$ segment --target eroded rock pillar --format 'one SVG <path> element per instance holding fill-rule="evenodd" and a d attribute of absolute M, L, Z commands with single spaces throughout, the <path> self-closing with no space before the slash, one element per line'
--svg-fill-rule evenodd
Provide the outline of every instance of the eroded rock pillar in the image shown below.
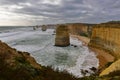
<path fill-rule="evenodd" d="M 55 42 L 55 46 L 65 47 L 70 45 L 70 38 L 68 28 L 66 25 L 58 25 L 57 29 L 56 30 L 56 35 Z"/>

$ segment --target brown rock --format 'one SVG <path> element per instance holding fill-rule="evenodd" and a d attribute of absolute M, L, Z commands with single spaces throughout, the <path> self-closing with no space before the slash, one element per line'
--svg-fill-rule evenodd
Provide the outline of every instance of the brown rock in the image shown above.
<path fill-rule="evenodd" d="M 42 68 L 41 65 L 38 64 L 33 57 L 31 57 L 29 53 L 25 52 L 23 52 L 17 51 L 17 50 L 10 47 L 6 44 L 0 41 L 0 73 L 1 77 L 0 75 L 0 80 L 41 80 L 36 78 L 40 78 L 39 76 L 39 72 Z"/>
<path fill-rule="evenodd" d="M 70 38 L 68 28 L 66 25 L 58 25 L 57 29 L 56 30 L 56 35 L 55 42 L 55 46 L 59 46 L 63 47 L 71 45 L 70 44 Z"/>
<path fill-rule="evenodd" d="M 112 72 L 116 71 L 120 71 L 120 59 L 118 60 L 113 63 L 107 68 L 102 72 L 101 72 L 100 76 L 107 75 L 111 73 Z"/>
<path fill-rule="evenodd" d="M 87 29 L 88 29 L 87 25 L 85 25 L 81 23 L 74 23 L 72 24 L 68 24 L 68 28 L 70 33 L 74 35 L 80 35 L 82 33 L 87 33 Z"/>
<path fill-rule="evenodd" d="M 47 29 L 47 28 L 44 24 L 41 29 L 42 31 L 46 31 Z"/>
<path fill-rule="evenodd" d="M 30 54 L 26 52 L 22 52 L 18 51 L 17 50 L 10 47 L 6 44 L 0 41 L 0 59 L 4 60 L 6 63 L 7 64 L 11 66 L 16 66 L 17 65 L 16 62 L 16 58 L 24 58 L 25 60 L 26 61 L 30 63 L 33 67 L 38 68 L 40 69 L 40 65 L 37 63 L 36 62 L 34 58 L 30 56 Z"/>
<path fill-rule="evenodd" d="M 103 23 L 101 24 L 95 25 L 92 30 L 92 34 L 91 39 L 89 45 L 90 47 L 97 48 L 97 49 L 105 51 L 105 53 L 106 53 L 108 54 L 100 53 L 102 54 L 98 53 L 99 56 L 98 56 L 100 63 L 105 64 L 107 64 L 105 63 L 107 60 L 107 63 L 109 59 L 111 59 L 110 56 L 107 55 L 109 54 L 113 56 L 112 60 L 114 61 L 115 58 L 115 62 L 107 68 L 105 67 L 106 68 L 100 75 L 100 76 L 107 75 L 112 72 L 117 71 L 119 71 L 120 69 L 120 64 L 119 66 L 120 62 L 120 24 L 118 23 Z"/>
<path fill-rule="evenodd" d="M 105 23 L 107 24 L 99 24 L 93 27 L 93 29 L 91 39 L 89 45 L 90 46 L 94 47 L 101 48 L 109 52 L 111 53 L 109 54 L 112 54 L 116 59 L 120 59 L 120 24 L 111 24 Z"/>

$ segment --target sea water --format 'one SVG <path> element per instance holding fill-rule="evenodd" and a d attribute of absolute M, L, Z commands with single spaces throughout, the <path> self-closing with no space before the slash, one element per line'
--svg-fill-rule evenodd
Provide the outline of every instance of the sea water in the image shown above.
<path fill-rule="evenodd" d="M 36 60 L 36 61 L 42 65 L 47 66 L 51 66 L 56 69 L 57 68 L 62 71 L 62 70 L 66 70 L 74 75 L 78 77 L 82 77 L 81 70 L 81 69 L 90 71 L 89 67 L 90 68 L 94 67 L 97 68 L 98 66 L 98 60 L 95 55 L 94 52 L 90 51 L 87 46 L 83 46 L 82 44 L 83 44 L 82 42 L 75 38 L 70 37 L 70 42 L 71 44 L 76 46 L 76 47 L 69 45 L 71 46 L 65 47 L 58 47 L 54 46 L 55 40 L 55 35 L 53 35 L 54 29 L 49 29 L 46 31 L 36 30 L 32 30 L 32 27 L 25 27 L 21 28 L 5 28 L 2 30 L 0 30 L 0 41 L 1 39 L 4 43 L 5 42 L 12 47 L 18 49 L 16 50 L 25 51 L 31 53 L 31 54 Z M 7 31 L 7 32 L 5 31 L 6 29 Z"/>

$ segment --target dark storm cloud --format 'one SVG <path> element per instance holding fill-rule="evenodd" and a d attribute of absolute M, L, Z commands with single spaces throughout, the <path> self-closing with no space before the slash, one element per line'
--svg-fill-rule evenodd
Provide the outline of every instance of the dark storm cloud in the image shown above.
<path fill-rule="evenodd" d="M 43 18 L 43 22 L 45 21 L 50 22 L 54 21 L 59 22 L 59 21 L 68 22 L 76 21 L 81 22 L 98 22 L 110 20 L 115 19 L 119 20 L 120 14 L 120 0 L 0 0 L 1 7 L 2 6 L 8 6 L 10 12 L 18 14 L 28 15 L 33 16 L 39 16 L 48 17 L 44 19 Z M 13 6 L 14 5 L 19 6 L 23 8 L 13 8 L 9 6 Z M 44 2 L 45 1 L 47 2 Z"/>

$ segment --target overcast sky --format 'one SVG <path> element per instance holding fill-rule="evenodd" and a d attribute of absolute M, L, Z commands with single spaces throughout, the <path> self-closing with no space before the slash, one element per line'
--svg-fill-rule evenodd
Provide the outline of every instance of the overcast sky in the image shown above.
<path fill-rule="evenodd" d="M 120 0 L 0 0 L 0 26 L 5 25 L 32 25 L 45 24 L 58 23 L 62 23 L 79 22 L 83 22 L 96 23 L 109 21 L 114 20 L 120 20 Z"/>

